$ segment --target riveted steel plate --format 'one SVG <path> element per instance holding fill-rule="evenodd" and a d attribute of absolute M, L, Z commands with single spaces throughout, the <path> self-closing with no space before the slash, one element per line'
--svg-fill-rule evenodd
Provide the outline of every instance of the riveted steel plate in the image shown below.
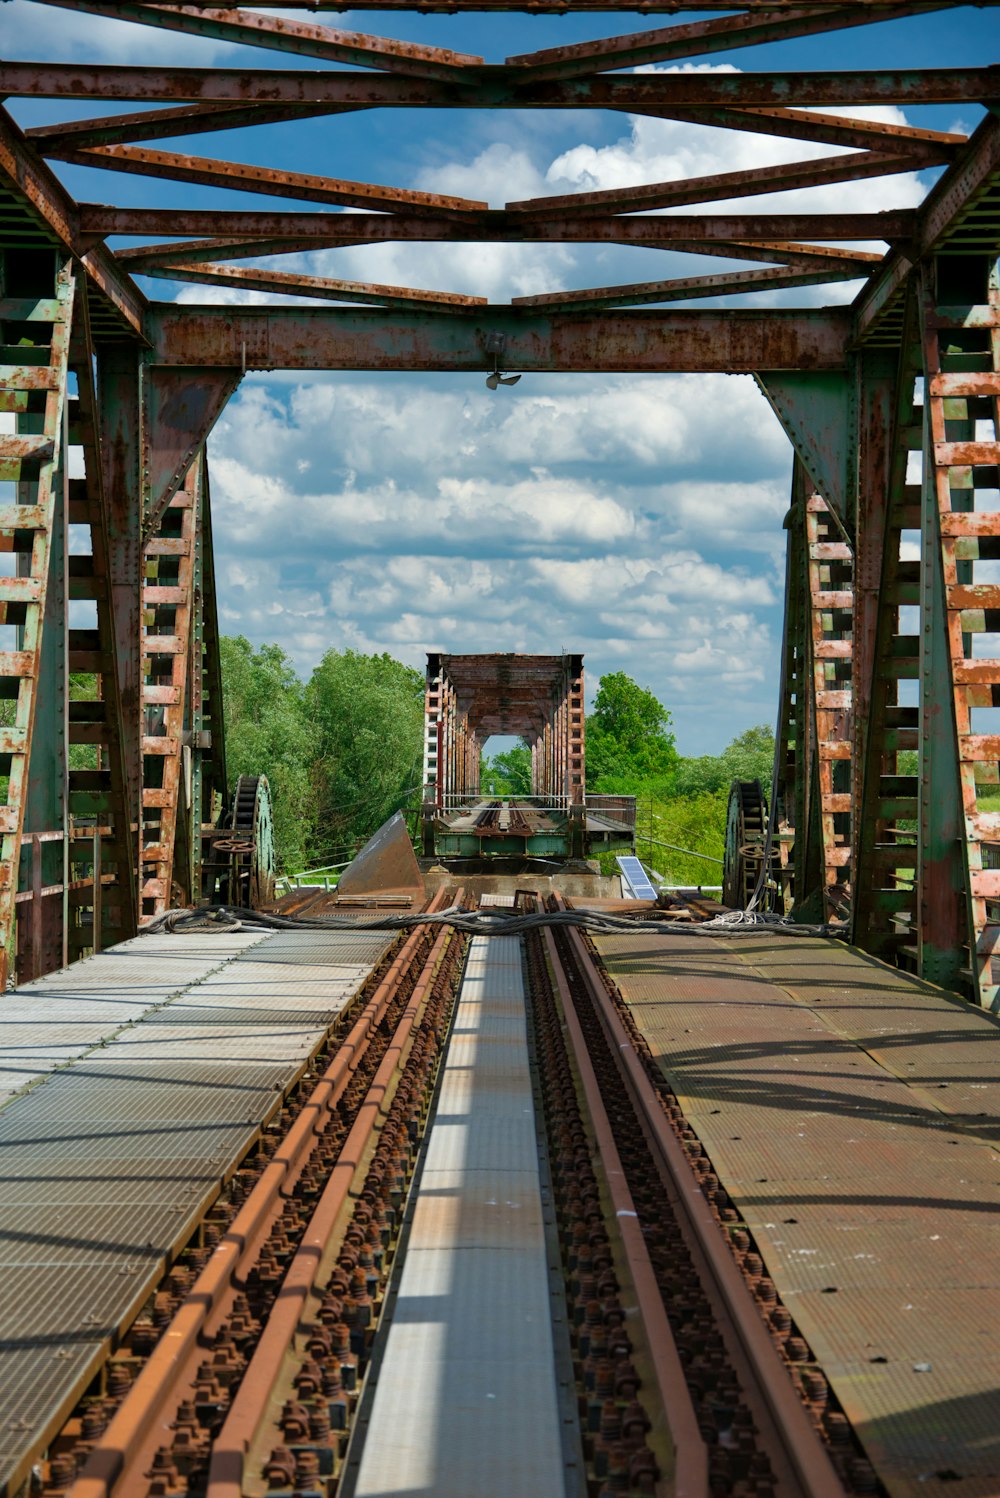
<path fill-rule="evenodd" d="M 58 1022 L 54 1024 L 27 1024 L 16 1026 L 0 1027 L 0 1061 L 23 1059 L 57 1061 L 64 1061 L 100 1043 L 109 1033 L 108 1025 Z"/>
<path fill-rule="evenodd" d="M 770 1272 L 788 1295 L 812 1289 L 830 1294 L 884 1287 L 911 1293 L 919 1289 L 927 1293 L 946 1288 L 979 1288 L 988 1291 L 995 1276 L 995 1262 L 1000 1249 L 1000 1224 L 990 1225 L 986 1219 L 962 1224 L 962 1258 L 956 1259 L 953 1235 L 939 1219 L 936 1231 L 927 1231 L 929 1224 L 915 1232 L 913 1223 L 873 1221 L 866 1224 L 839 1222 L 832 1216 L 829 1222 L 782 1223 L 770 1229 L 758 1224 L 753 1233 Z"/>
<path fill-rule="evenodd" d="M 37 1065 L 28 1061 L 16 1061 L 4 1060 L 0 1065 L 0 1108 L 4 1107 L 27 1087 L 38 1081 L 47 1074 L 49 1068 Z"/>
<path fill-rule="evenodd" d="M 55 1329 L 47 1334 L 31 1330 L 22 1342 L 0 1342 L 0 1354 L 7 1386 L 3 1398 L 3 1420 L 0 1424 L 0 1483 L 18 1486 L 29 1476 L 30 1451 L 27 1447 L 25 1433 L 29 1432 L 36 1440 L 49 1438 L 56 1432 L 75 1402 L 85 1390 L 103 1355 L 100 1341 L 74 1339 L 67 1333 Z"/>
<path fill-rule="evenodd" d="M 896 1364 L 936 1360 L 944 1364 L 968 1358 L 971 1362 L 996 1364 L 1000 1356 L 1000 1297 L 995 1290 L 940 1288 L 921 1286 L 912 1290 L 896 1287 L 852 1291 L 850 1303 L 854 1325 L 851 1329 L 840 1319 L 830 1320 L 828 1298 L 816 1290 L 799 1293 L 788 1303 L 814 1354 L 824 1366 L 847 1363 L 869 1363 L 874 1380 L 884 1362 Z"/>
<path fill-rule="evenodd" d="M 954 1470 L 957 1479 L 990 1472 L 1000 1493 L 1000 1377 L 1000 1155 L 983 1143 L 1000 1094 L 1000 1030 L 992 1018 L 838 943 L 771 935 L 726 939 L 693 953 L 689 941 L 597 937 L 596 942 L 665 1075 L 687 1113 L 722 1184 L 750 1226 L 770 1276 L 818 1358 L 887 1486 L 921 1480 L 935 1490 L 937 1471 Z M 968 1117 L 977 1100 L 982 1102 L 979 1119 Z"/>
<path fill-rule="evenodd" d="M 321 1029 L 336 1019 L 342 1005 L 318 1002 L 312 1007 L 285 1007 L 275 1004 L 265 1008 L 261 999 L 259 1006 L 205 1004 L 196 1006 L 185 999 L 174 1002 L 145 1019 L 143 1028 L 165 1025 L 169 1027 L 190 1027 L 195 1030 L 203 1025 L 257 1028 L 262 1025 L 283 1028 Z"/>
<path fill-rule="evenodd" d="M 490 1185 L 480 1192 L 447 1190 L 436 1185 L 438 1173 L 433 1172 L 422 1179 L 413 1221 L 414 1241 L 450 1242 L 458 1249 L 493 1247 L 504 1252 L 535 1243 L 542 1219 L 542 1210 L 535 1176 L 526 1171 L 520 1174 L 510 1172 L 499 1182 L 490 1174 Z"/>
<path fill-rule="evenodd" d="M 882 1464 L 883 1482 L 889 1498 L 928 1498 L 928 1482 L 941 1483 L 941 1487 L 932 1487 L 931 1492 L 947 1493 L 947 1498 L 996 1498 L 997 1480 L 994 1475 L 960 1475 L 952 1469 L 944 1469 L 947 1475 L 942 1475 L 941 1471 L 926 1472 L 915 1477 L 908 1473 L 900 1475 L 896 1473 L 887 1465 Z"/>
<path fill-rule="evenodd" d="M 964 1179 L 942 1181 L 919 1178 L 873 1180 L 869 1178 L 803 1177 L 764 1182 L 732 1183 L 730 1193 L 741 1214 L 752 1227 L 761 1222 L 815 1218 L 867 1222 L 878 1221 L 915 1223 L 921 1228 L 926 1214 L 932 1222 L 944 1218 L 957 1233 L 965 1221 L 977 1222 L 984 1213 L 996 1221 L 997 1209 L 995 1198 L 985 1196 L 981 1173 Z"/>

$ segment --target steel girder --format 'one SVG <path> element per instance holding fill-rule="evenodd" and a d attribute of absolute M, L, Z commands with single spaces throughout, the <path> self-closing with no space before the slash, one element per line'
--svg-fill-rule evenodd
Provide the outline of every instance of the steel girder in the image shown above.
<path fill-rule="evenodd" d="M 3 618 L 10 635 L 0 661 L 0 693 L 7 703 L 0 864 L 0 941 L 6 954 L 15 929 L 16 975 L 22 980 L 134 933 L 138 914 L 137 863 L 150 852 L 135 842 L 147 793 L 150 694 L 166 703 L 162 684 L 142 669 L 141 634 L 163 616 L 169 584 L 184 595 L 175 601 L 185 617 L 184 678 L 169 688 L 170 799 L 156 789 L 167 867 L 156 874 L 188 895 L 199 886 L 202 825 L 226 790 L 214 586 L 203 584 L 204 552 L 211 558 L 203 438 L 233 380 L 221 370 L 210 373 L 191 399 L 192 375 L 155 371 L 143 382 L 142 352 L 134 343 L 94 343 L 87 283 L 55 252 L 6 248 L 0 254 L 0 333 L 9 355 L 0 367 L 0 408 L 14 417 L 14 431 L 0 440 L 4 479 L 14 482 L 15 501 L 0 514 L 0 548 L 15 554 L 14 572 L 3 584 Z M 163 536 L 162 514 L 193 471 L 200 505 L 187 572 L 168 577 L 175 549 Z M 70 479 L 65 455 L 70 442 L 81 451 L 83 474 Z M 174 875 L 175 848 L 183 850 L 183 869 Z"/>
<path fill-rule="evenodd" d="M 809 493 L 824 470 L 823 454 L 799 457 L 791 513 L 778 788 L 791 902 L 798 914 L 830 915 L 850 897 L 853 937 L 861 946 L 995 1010 L 1000 1007 L 994 964 L 1000 928 L 1000 738 L 991 718 L 1000 708 L 1000 591 L 991 574 L 1000 558 L 1000 513 L 995 506 L 1000 463 L 1000 278 L 996 257 L 961 253 L 927 256 L 907 288 L 900 348 L 892 360 L 880 350 L 854 357 L 854 402 L 861 428 L 827 432 L 827 451 L 837 448 L 852 459 L 854 478 L 835 528 L 821 533 L 833 510 Z"/>
<path fill-rule="evenodd" d="M 531 748 L 532 795 L 566 812 L 572 824 L 571 839 L 578 856 L 582 855 L 583 832 L 582 817 L 585 801 L 583 657 L 578 655 L 540 656 L 510 654 L 454 655 L 431 653 L 426 667 L 423 812 L 425 850 L 433 856 L 435 819 L 459 809 L 479 794 L 481 753 L 486 740 L 493 734 L 520 735 Z"/>

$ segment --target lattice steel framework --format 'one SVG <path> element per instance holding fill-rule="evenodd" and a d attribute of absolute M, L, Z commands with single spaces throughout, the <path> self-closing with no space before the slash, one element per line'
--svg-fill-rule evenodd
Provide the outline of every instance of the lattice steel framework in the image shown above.
<path fill-rule="evenodd" d="M 1000 556 L 998 482 L 1000 170 L 997 67 L 799 72 L 633 71 L 647 64 L 717 62 L 734 49 L 891 21 L 959 7 L 888 0 L 703 0 L 699 18 L 487 62 L 471 55 L 346 31 L 324 18 L 283 17 L 293 2 L 227 9 L 170 0 L 51 0 L 62 8 L 245 46 L 246 66 L 218 69 L 145 66 L 0 62 L 0 90 L 11 99 L 80 100 L 84 117 L 21 129 L 0 117 L 0 321 L 6 346 L 0 402 L 15 417 L 0 454 L 12 491 L 0 517 L 4 547 L 18 558 L 0 588 L 7 627 L 5 759 L 0 935 L 10 935 L 24 833 L 66 831 L 75 796 L 96 796 L 100 879 L 32 844 L 33 888 L 96 902 L 109 935 L 128 931 L 138 911 L 198 890 L 199 818 L 224 782 L 205 438 L 247 369 L 489 370 L 498 345 L 509 370 L 741 371 L 755 374 L 795 448 L 779 755 L 779 814 L 788 898 L 799 911 L 849 910 L 857 942 L 984 1003 L 996 1002 L 992 971 L 1000 898 L 999 735 L 981 731 L 980 715 L 1000 704 L 1000 589 L 988 569 Z M 829 153 L 777 166 L 489 206 L 478 201 L 187 154 L 162 143 L 227 130 L 380 108 L 620 111 L 829 146 Z M 273 267 L 282 254 L 363 243 L 510 242 L 633 244 L 736 262 L 734 270 L 522 297 L 500 306 L 474 296 L 306 276 Z M 874 213 L 753 211 L 755 196 L 943 167 L 921 208 Z M 49 162 L 216 187 L 218 207 L 179 210 L 73 201 Z M 314 306 L 197 306 L 149 301 L 131 274 L 310 297 Z M 675 0 L 421 0 L 420 11 L 677 12 Z M 871 121 L 852 111 L 871 104 L 987 106 L 973 136 Z M 864 278 L 850 307 L 753 307 L 751 294 Z M 88 486 L 76 493 L 63 459 L 74 382 Z M 93 531 L 88 575 L 62 541 L 66 514 Z M 67 625 L 69 599 L 87 599 L 97 613 L 88 637 Z M 232 190 L 316 206 L 227 207 Z M 356 0 L 352 10 L 412 11 L 411 0 Z M 102 683 L 84 700 L 67 692 L 69 670 Z M 672 307 L 673 303 L 737 295 L 739 307 Z M 96 746 L 96 765 L 82 770 L 69 746 Z M 34 952 L 48 948 L 36 915 Z"/>

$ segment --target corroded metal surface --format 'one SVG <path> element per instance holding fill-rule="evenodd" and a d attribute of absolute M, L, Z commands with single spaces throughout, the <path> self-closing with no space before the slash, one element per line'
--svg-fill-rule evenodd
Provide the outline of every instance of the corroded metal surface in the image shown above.
<path fill-rule="evenodd" d="M 903 1495 L 916 1481 L 927 1494 L 963 1480 L 977 1493 L 1000 1481 L 1000 1399 L 996 1377 L 1000 1347 L 1000 1273 L 996 1250 L 1000 1225 L 995 1142 L 1000 1128 L 1000 1027 L 990 1016 L 838 943 L 775 935 L 707 941 L 674 937 L 599 937 L 598 948 L 731 1200 L 753 1233 L 767 1273 L 814 1353 L 888 1492 Z"/>
<path fill-rule="evenodd" d="M 368 841 L 340 877 L 337 886 L 338 895 L 353 895 L 386 892 L 407 892 L 415 899 L 423 899 L 424 883 L 402 813 L 397 811 Z"/>

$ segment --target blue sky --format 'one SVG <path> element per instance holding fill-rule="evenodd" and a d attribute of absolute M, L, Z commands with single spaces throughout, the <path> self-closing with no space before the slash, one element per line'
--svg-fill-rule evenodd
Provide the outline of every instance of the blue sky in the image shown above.
<path fill-rule="evenodd" d="M 306 673 L 327 647 L 385 650 L 421 668 L 426 650 L 583 650 L 592 694 L 601 672 L 624 668 L 670 707 L 682 753 L 716 752 L 746 726 L 774 719 L 791 449 L 749 376 L 534 376 L 491 394 L 480 376 L 319 373 L 248 376 L 215 430 L 209 451 L 223 630 L 281 644 Z M 353 115 L 165 141 L 163 148 L 405 187 L 503 201 L 709 173 L 833 153 L 831 148 L 617 114 L 370 111 Z M 383 246 L 316 252 L 263 263 L 307 273 L 464 292 L 503 302 L 510 296 L 735 268 L 734 262 L 623 247 L 480 245 Z M 753 70 L 980 66 L 997 59 L 1000 13 L 967 8 L 731 53 L 692 63 Z M 302 60 L 11 0 L 0 6 L 0 53 L 9 58 L 268 68 L 308 65 Z M 471 52 L 496 62 L 511 54 L 668 23 L 668 18 L 385 15 L 367 12 L 325 17 L 303 10 L 301 19 Z M 912 207 L 922 199 L 933 172 L 753 199 L 762 210 Z M 53 164 L 77 198 L 151 206 L 215 206 L 214 190 Z M 855 111 L 936 129 L 972 130 L 982 111 L 938 107 Z M 108 112 L 84 102 L 12 101 L 8 106 L 23 126 Z M 193 303 L 264 298 L 146 279 L 151 297 Z M 850 299 L 857 288 L 848 284 L 774 294 L 768 303 L 816 306 Z M 269 207 L 276 200 L 226 193 L 228 206 Z"/>

